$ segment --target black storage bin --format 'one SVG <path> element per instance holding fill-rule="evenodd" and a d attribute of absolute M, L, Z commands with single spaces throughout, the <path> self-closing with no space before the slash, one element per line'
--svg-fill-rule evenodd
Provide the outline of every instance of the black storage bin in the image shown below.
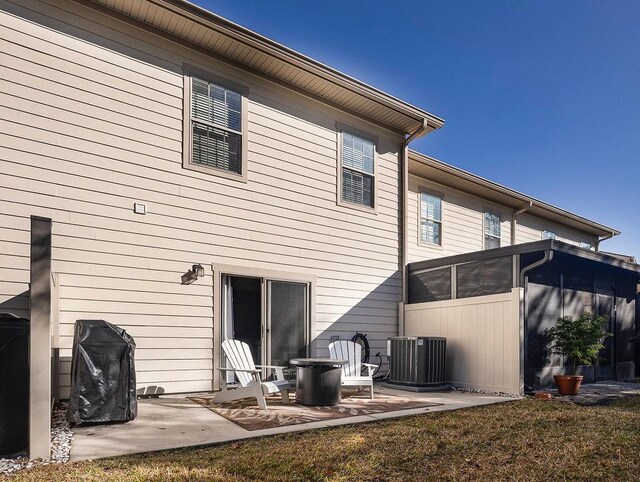
<path fill-rule="evenodd" d="M 17 454 L 28 449 L 29 405 L 29 320 L 5 313 L 0 313 L 0 457 Z"/>
<path fill-rule="evenodd" d="M 135 340 L 122 329 L 103 320 L 77 320 L 75 325 L 72 358 L 70 398 L 67 419 L 71 423 L 125 422 L 135 419 L 137 412 L 136 387 L 134 358 Z"/>

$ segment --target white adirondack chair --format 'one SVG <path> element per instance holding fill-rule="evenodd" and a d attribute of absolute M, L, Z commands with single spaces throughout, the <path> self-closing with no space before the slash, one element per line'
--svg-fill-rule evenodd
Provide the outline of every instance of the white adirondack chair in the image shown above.
<path fill-rule="evenodd" d="M 343 371 L 341 381 L 342 386 L 370 387 L 370 394 L 372 399 L 374 398 L 373 385 L 373 373 L 377 365 L 366 363 L 362 363 L 362 346 L 352 341 L 342 340 L 330 343 L 329 348 L 330 358 L 335 359 L 343 359 L 349 362 L 343 366 Z M 367 370 L 367 374 L 362 376 L 362 368 L 364 365 Z"/>
<path fill-rule="evenodd" d="M 218 368 L 225 376 L 227 372 L 233 372 L 239 381 L 240 387 L 227 390 L 226 384 L 223 384 L 223 390 L 215 395 L 211 400 L 216 403 L 221 403 L 246 398 L 256 398 L 258 405 L 260 409 L 267 410 L 265 395 L 280 392 L 283 403 L 289 403 L 289 391 L 292 387 L 283 375 L 283 367 L 279 366 L 255 365 L 249 347 L 246 343 L 236 340 L 227 340 L 222 343 L 222 348 L 232 368 Z M 272 381 L 262 381 L 261 374 L 261 368 L 268 368 L 273 370 L 276 379 Z"/>

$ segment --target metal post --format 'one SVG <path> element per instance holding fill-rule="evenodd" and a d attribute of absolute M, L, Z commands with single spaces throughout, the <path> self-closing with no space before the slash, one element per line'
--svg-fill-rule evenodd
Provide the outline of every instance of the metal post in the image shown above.
<path fill-rule="evenodd" d="M 51 319 L 51 219 L 31 216 L 30 292 L 30 384 L 29 415 L 29 459 L 41 458 L 50 459 L 51 401 L 51 333 L 50 329 Z"/>

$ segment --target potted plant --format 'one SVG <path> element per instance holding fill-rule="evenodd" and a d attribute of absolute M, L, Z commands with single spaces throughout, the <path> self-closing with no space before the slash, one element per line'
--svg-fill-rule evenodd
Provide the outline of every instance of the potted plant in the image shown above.
<path fill-rule="evenodd" d="M 554 375 L 555 382 L 561 395 L 574 395 L 578 393 L 583 376 L 576 374 L 578 365 L 590 365 L 598 360 L 600 350 L 604 348 L 603 341 L 607 337 L 612 335 L 605 330 L 609 318 L 605 316 L 595 316 L 588 312 L 584 312 L 583 314 L 575 318 L 568 316 L 558 318 L 556 326 L 548 330 L 551 347 L 554 353 L 564 356 L 572 365 L 571 375 Z"/>

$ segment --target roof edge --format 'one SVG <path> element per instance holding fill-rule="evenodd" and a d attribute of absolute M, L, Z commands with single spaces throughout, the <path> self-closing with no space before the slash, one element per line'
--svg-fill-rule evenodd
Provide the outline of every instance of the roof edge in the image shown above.
<path fill-rule="evenodd" d="M 268 54 L 304 69 L 327 80 L 364 96 L 375 102 L 380 103 L 420 122 L 425 118 L 432 130 L 438 129 L 444 126 L 444 119 L 411 104 L 327 65 L 256 32 L 233 22 L 206 9 L 186 0 L 147 0 L 151 3 L 163 8 L 171 10 L 175 13 L 189 16 L 191 20 L 197 20 L 205 26 L 215 30 L 261 50 Z"/>
<path fill-rule="evenodd" d="M 422 261 L 413 262 L 408 265 L 408 271 L 412 273 L 444 267 L 495 258 L 518 255 L 527 253 L 550 250 L 568 254 L 592 261 L 600 262 L 629 271 L 640 273 L 640 265 L 619 258 L 609 254 L 585 249 L 561 241 L 548 239 L 484 250 L 470 252 Z"/>
<path fill-rule="evenodd" d="M 603 235 L 613 234 L 615 236 L 622 234 L 619 230 L 589 219 L 554 205 L 530 196 L 508 187 L 449 164 L 435 158 L 410 149 L 409 157 L 421 163 L 448 173 L 504 195 L 510 196 L 516 200 L 522 201 L 522 203 L 529 203 L 543 210 L 579 223 L 599 232 Z"/>

